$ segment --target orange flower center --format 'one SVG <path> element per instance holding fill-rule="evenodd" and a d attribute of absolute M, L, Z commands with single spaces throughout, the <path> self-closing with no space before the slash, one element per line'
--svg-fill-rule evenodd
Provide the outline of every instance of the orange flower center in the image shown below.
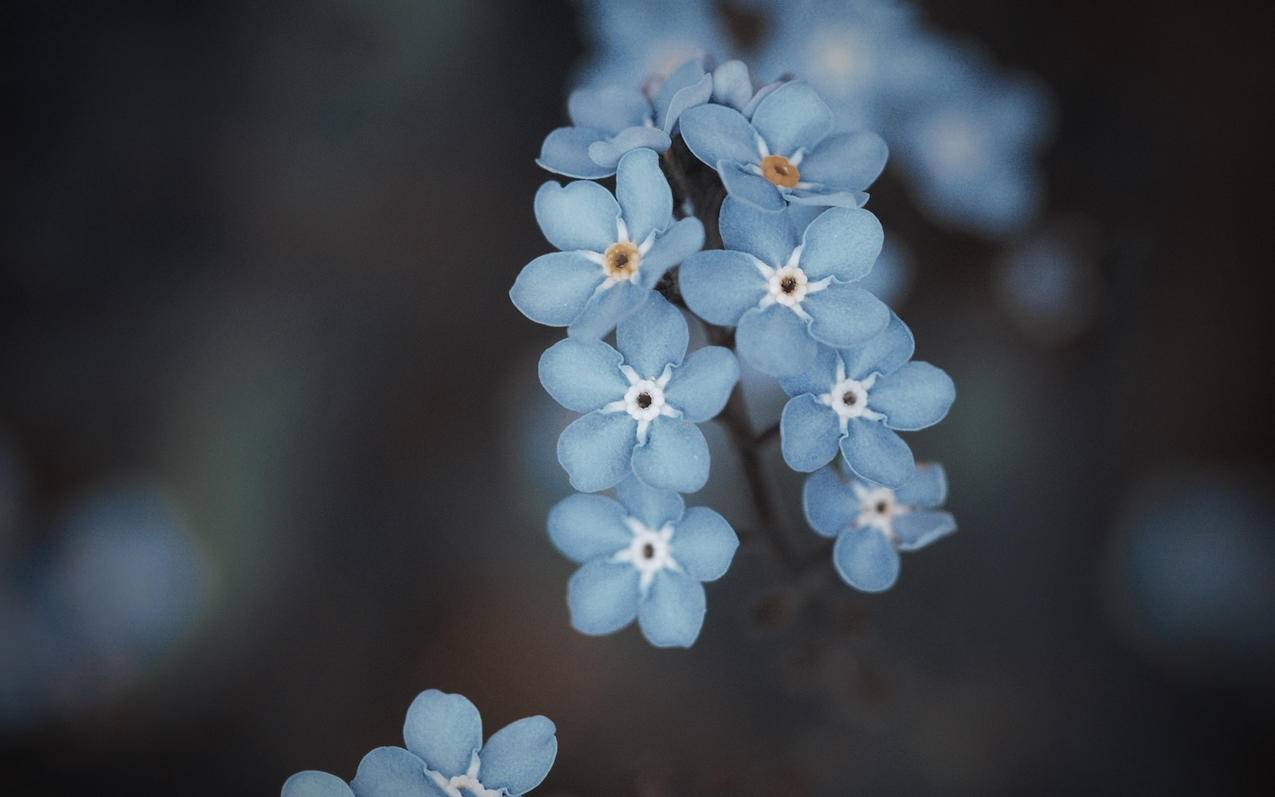
<path fill-rule="evenodd" d="M 641 258 L 638 248 L 630 242 L 622 241 L 609 246 L 604 255 L 604 267 L 608 276 L 618 280 L 631 279 L 637 272 Z"/>
<path fill-rule="evenodd" d="M 762 158 L 761 167 L 763 176 L 774 185 L 789 188 L 796 187 L 800 179 L 800 173 L 796 166 L 792 165 L 784 156 L 770 155 Z"/>

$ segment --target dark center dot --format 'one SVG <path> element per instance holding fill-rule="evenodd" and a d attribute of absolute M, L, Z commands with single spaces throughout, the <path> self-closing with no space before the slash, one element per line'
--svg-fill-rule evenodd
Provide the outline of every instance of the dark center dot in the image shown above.
<path fill-rule="evenodd" d="M 887 512 L 888 506 L 886 502 L 882 501 L 876 505 L 876 511 L 880 514 L 884 514 Z"/>
<path fill-rule="evenodd" d="M 628 255 L 623 253 L 617 253 L 613 259 L 613 265 L 617 268 L 622 268 L 628 265 L 629 261 Z"/>
<path fill-rule="evenodd" d="M 781 279 L 780 283 L 780 287 L 783 292 L 790 295 L 795 289 L 797 285 L 797 281 L 793 276 L 788 276 Z"/>
<path fill-rule="evenodd" d="M 843 405 L 852 406 L 857 403 L 857 395 L 853 392 L 845 392 L 842 397 Z"/>
<path fill-rule="evenodd" d="M 654 546 L 650 543 L 645 543 L 642 549 L 642 554 L 645 559 L 651 559 L 655 556 L 655 551 Z"/>
<path fill-rule="evenodd" d="M 646 409 L 650 407 L 652 403 L 652 398 L 649 393 L 644 392 L 639 394 L 636 401 L 638 405 L 641 409 Z"/>

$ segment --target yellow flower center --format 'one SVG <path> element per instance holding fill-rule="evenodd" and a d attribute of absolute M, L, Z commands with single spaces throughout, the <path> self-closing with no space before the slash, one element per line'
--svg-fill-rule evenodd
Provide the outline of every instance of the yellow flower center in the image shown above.
<path fill-rule="evenodd" d="M 789 188 L 796 187 L 800 179 L 800 173 L 796 166 L 792 165 L 785 156 L 770 155 L 762 158 L 761 167 L 763 176 L 774 185 Z"/>
<path fill-rule="evenodd" d="M 621 241 L 610 246 L 604 253 L 604 267 L 608 277 L 618 280 L 632 279 L 637 272 L 641 260 L 641 256 L 637 247 L 628 241 Z"/>

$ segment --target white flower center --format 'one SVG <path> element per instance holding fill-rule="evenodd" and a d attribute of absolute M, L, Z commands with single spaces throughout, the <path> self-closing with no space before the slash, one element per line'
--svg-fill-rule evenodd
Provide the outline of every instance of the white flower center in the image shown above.
<path fill-rule="evenodd" d="M 757 305 L 762 309 L 777 304 L 788 308 L 804 320 L 810 320 L 810 316 L 801 305 L 804 299 L 809 295 L 826 289 L 831 281 L 830 277 L 810 283 L 800 263 L 803 247 L 798 245 L 792 252 L 784 266 L 773 267 L 752 256 L 753 265 L 765 280 L 766 291 Z"/>
<path fill-rule="evenodd" d="M 893 490 L 886 487 L 872 487 L 859 483 L 852 485 L 858 504 L 859 511 L 855 521 L 857 526 L 874 528 L 879 530 L 893 542 L 895 537 L 892 527 L 894 518 L 910 511 L 910 507 L 899 503 Z"/>
<path fill-rule="evenodd" d="M 869 392 L 876 380 L 877 374 L 873 373 L 863 380 L 855 380 L 846 376 L 844 363 L 838 358 L 836 370 L 836 381 L 828 392 L 817 397 L 818 401 L 831 409 L 838 415 L 841 431 L 844 435 L 848 429 L 848 422 L 852 419 L 861 417 L 870 420 L 882 420 L 885 416 L 869 408 Z"/>
<path fill-rule="evenodd" d="M 473 753 L 468 771 L 464 774 L 447 778 L 442 774 L 426 768 L 426 775 L 449 797 L 503 797 L 504 791 L 485 788 L 477 778 L 481 765 L 478 753 Z M 461 789 L 467 790 L 462 793 Z"/>
<path fill-rule="evenodd" d="M 624 522 L 633 535 L 629 546 L 619 551 L 612 557 L 612 561 L 618 563 L 628 562 L 640 573 L 640 589 L 644 595 L 659 571 L 667 569 L 676 572 L 681 572 L 681 565 L 673 558 L 671 541 L 674 531 L 674 526 L 668 522 L 658 529 L 652 529 L 636 518 L 626 517 Z"/>
<path fill-rule="evenodd" d="M 672 366 L 667 364 L 659 378 L 643 378 L 630 366 L 624 365 L 619 368 L 628 381 L 630 386 L 622 399 L 609 403 L 601 409 L 605 412 L 626 412 L 638 422 L 636 434 L 638 443 L 644 445 L 650 423 L 661 416 L 681 417 L 681 411 L 669 405 L 666 400 L 664 390 L 672 376 Z"/>

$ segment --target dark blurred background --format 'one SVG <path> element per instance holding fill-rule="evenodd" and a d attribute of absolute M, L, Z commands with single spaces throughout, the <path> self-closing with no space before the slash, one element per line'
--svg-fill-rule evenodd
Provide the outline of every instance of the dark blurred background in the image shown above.
<path fill-rule="evenodd" d="M 531 214 L 540 139 L 562 121 L 568 79 L 585 46 L 576 6 L 560 3 L 297 0 L 266 4 L 20 3 L 9 6 L 10 210 L 0 300 L 0 731 L 7 794 L 273 794 L 291 772 L 315 767 L 349 778 L 366 750 L 399 742 L 405 707 L 425 687 L 464 693 L 480 707 L 488 730 L 537 712 L 558 723 L 559 761 L 538 794 L 552 795 L 1157 793 L 1259 794 L 1270 777 L 1275 721 L 1275 541 L 1271 511 L 1272 405 L 1270 36 L 1275 18 L 1267 4 L 926 2 L 929 25 L 979 40 L 999 61 L 1035 73 L 1053 94 L 1057 126 L 1043 160 L 1049 208 L 1038 228 L 1082 260 L 1084 285 L 1061 310 L 1016 302 L 1010 262 L 1036 239 L 994 242 L 925 222 L 889 168 L 869 207 L 907 238 L 914 285 L 897 309 L 918 334 L 918 354 L 954 375 L 959 399 L 946 423 L 912 438 L 919 455 L 946 464 L 959 534 L 905 560 L 902 581 L 884 596 L 855 595 L 827 573 L 819 598 L 798 602 L 750 549 L 710 593 L 706 629 L 690 652 L 653 650 L 634 629 L 596 640 L 570 630 L 564 597 L 571 566 L 546 541 L 544 514 L 569 488 L 553 459 L 553 440 L 568 418 L 536 385 L 535 358 L 558 334 L 522 319 L 505 295 L 520 266 L 547 249 Z M 746 524 L 730 455 L 719 451 L 703 502 Z M 799 481 L 774 462 L 773 475 L 796 519 Z"/>

